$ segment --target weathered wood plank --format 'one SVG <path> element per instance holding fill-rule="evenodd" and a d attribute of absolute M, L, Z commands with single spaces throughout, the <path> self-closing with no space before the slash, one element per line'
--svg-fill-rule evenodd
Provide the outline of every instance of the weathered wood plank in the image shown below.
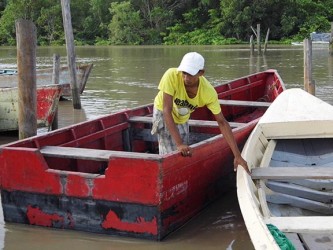
<path fill-rule="evenodd" d="M 265 224 L 272 224 L 279 228 L 281 231 L 286 232 L 310 233 L 322 233 L 326 234 L 333 233 L 333 216 L 296 216 L 294 217 L 271 217 L 265 220 Z"/>
<path fill-rule="evenodd" d="M 235 100 L 231 100 L 219 99 L 219 103 L 223 105 L 241 106 L 258 107 L 268 107 L 272 104 L 269 102 L 263 102 L 251 101 Z"/>
<path fill-rule="evenodd" d="M 308 179 L 333 179 L 333 167 L 262 167 L 260 168 L 253 168 L 252 171 L 252 176 L 251 174 L 252 179 Z"/>
<path fill-rule="evenodd" d="M 305 233 L 299 235 L 307 249 L 314 250 L 322 250 L 333 249 L 333 234 L 311 234 Z"/>
<path fill-rule="evenodd" d="M 294 184 L 289 183 L 272 181 L 269 181 L 266 183 L 267 187 L 276 192 L 295 196 L 312 200 L 327 203 L 332 203 L 333 201 L 333 193 L 328 191 L 320 191 L 309 188 Z"/>
<path fill-rule="evenodd" d="M 191 126 L 204 127 L 218 127 L 218 125 L 216 121 L 198 120 L 194 120 L 190 119 L 189 121 L 189 125 Z M 131 122 L 139 122 L 148 123 L 152 123 L 152 117 L 144 116 L 133 116 L 129 118 L 130 123 Z M 246 123 L 229 122 L 229 125 L 232 127 L 238 127 L 246 125 Z"/>
<path fill-rule="evenodd" d="M 290 180 L 287 182 L 292 183 L 298 185 L 307 187 L 312 189 L 321 191 L 322 190 L 332 190 L 333 184 L 333 179 L 320 180 L 312 179 L 306 179 L 302 180 Z"/>
<path fill-rule="evenodd" d="M 303 246 L 302 242 L 301 242 L 299 237 L 297 233 L 285 233 L 285 234 L 287 237 L 293 244 L 296 250 L 305 250 L 305 248 Z"/>
<path fill-rule="evenodd" d="M 333 215 L 333 208 L 331 204 L 327 204 L 320 202 L 302 198 L 290 195 L 279 193 L 274 192 L 274 193 L 267 195 L 266 196 L 266 201 L 274 204 L 289 205 L 295 207 L 304 209 L 320 213 L 323 215 Z"/>
<path fill-rule="evenodd" d="M 136 158 L 156 160 L 160 159 L 159 155 L 146 153 L 126 152 L 121 151 L 105 150 L 96 149 L 82 148 L 67 147 L 49 146 L 45 146 L 40 149 L 40 152 L 45 156 L 51 157 L 68 158 L 80 159 L 87 160 L 104 161 L 108 161 L 110 157 L 117 157 Z"/>

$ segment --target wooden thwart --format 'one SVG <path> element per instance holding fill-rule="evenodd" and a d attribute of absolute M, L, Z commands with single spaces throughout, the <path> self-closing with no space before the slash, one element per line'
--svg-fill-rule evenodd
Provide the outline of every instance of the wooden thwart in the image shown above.
<path fill-rule="evenodd" d="M 284 182 L 274 181 L 271 180 L 266 182 L 267 187 L 271 189 L 272 191 L 284 194 L 292 195 L 298 197 L 307 199 L 320 202 L 328 203 L 332 203 L 333 197 L 333 192 L 330 192 L 329 189 L 326 191 L 322 191 L 316 190 L 299 185 L 294 184 L 283 181 Z"/>
<path fill-rule="evenodd" d="M 193 119 L 189 120 L 189 124 L 190 126 L 203 127 L 218 127 L 218 123 L 216 121 L 198 120 L 191 120 Z M 130 117 L 129 120 L 131 122 L 139 122 L 148 123 L 152 123 L 152 117 L 144 116 L 132 116 L 134 117 Z M 230 127 L 238 127 L 246 125 L 246 123 L 229 122 Z"/>
<path fill-rule="evenodd" d="M 45 156 L 50 157 L 69 158 L 87 160 L 104 161 L 108 161 L 112 157 L 140 158 L 145 159 L 159 159 L 159 156 L 155 154 L 144 153 L 128 152 L 108 150 L 93 149 L 85 148 L 62 147 L 58 146 L 45 146 L 40 149 L 40 152 Z"/>
<path fill-rule="evenodd" d="M 252 179 L 333 179 L 333 167 L 261 167 L 252 169 L 252 176 L 251 174 Z"/>
<path fill-rule="evenodd" d="M 249 101 L 235 100 L 231 100 L 219 99 L 219 103 L 223 105 L 241 106 L 245 106 L 260 107 L 268 107 L 272 104 L 269 102 L 265 102 Z"/>
<path fill-rule="evenodd" d="M 303 216 L 291 217 L 272 217 L 265 219 L 265 223 L 274 225 L 282 231 L 285 232 L 309 233 L 325 233 L 325 234 L 329 233 L 333 233 L 332 227 L 333 221 L 333 216 Z"/>

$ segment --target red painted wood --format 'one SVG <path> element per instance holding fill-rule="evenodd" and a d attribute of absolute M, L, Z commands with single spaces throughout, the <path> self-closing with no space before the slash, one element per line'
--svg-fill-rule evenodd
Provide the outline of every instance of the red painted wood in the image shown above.
<path fill-rule="evenodd" d="M 160 172 L 161 170 L 158 162 L 154 161 L 149 161 L 141 159 L 111 158 L 107 169 L 104 176 L 95 179 L 92 197 L 95 199 L 99 199 L 123 202 L 131 202 L 152 205 L 158 205 L 160 201 L 159 197 L 160 191 Z"/>
<path fill-rule="evenodd" d="M 48 173 L 46 171 L 48 167 L 43 157 L 37 149 L 29 148 L 22 149 L 22 148 L 10 148 L 4 148 L 1 153 L 1 188 L 9 190 L 17 190 L 29 192 L 43 193 L 57 195 L 61 194 L 61 187 L 60 176 Z"/>
<path fill-rule="evenodd" d="M 153 105 L 147 105 L 67 127 L 45 134 L 6 145 L 0 152 L 0 186 L 2 190 L 5 220 L 24 223 L 27 217 L 30 224 L 44 226 L 68 228 L 103 233 L 116 234 L 155 239 L 159 240 L 183 224 L 221 194 L 224 188 L 220 184 L 221 179 L 233 171 L 233 157 L 229 147 L 217 128 L 190 127 L 192 132 L 210 133 L 218 135 L 202 143 L 193 145 L 193 157 L 183 157 L 177 152 L 149 158 L 143 156 L 151 147 L 151 142 L 136 140 L 131 141 L 133 153 L 131 157 L 113 156 L 107 161 L 96 161 L 92 159 L 67 159 L 59 157 L 44 157 L 38 150 L 44 146 L 61 146 L 121 151 L 128 147 L 124 140 L 124 132 L 131 133 L 131 128 L 149 129 L 151 125 L 141 123 L 135 124 L 128 122 L 130 116 L 152 116 Z M 236 80 L 216 87 L 219 95 L 227 99 L 254 101 L 273 101 L 284 89 L 283 82 L 275 71 L 270 70 Z M 238 145 L 241 148 L 260 117 L 264 112 L 264 108 L 221 106 L 227 121 L 248 123 L 245 127 L 234 128 L 233 132 Z M 207 108 L 199 108 L 192 114 L 191 119 L 214 120 L 213 116 Z M 14 204 L 21 204 L 16 209 L 6 213 L 7 209 L 13 209 Z M 23 202 L 15 202 L 22 197 L 26 197 Z"/>

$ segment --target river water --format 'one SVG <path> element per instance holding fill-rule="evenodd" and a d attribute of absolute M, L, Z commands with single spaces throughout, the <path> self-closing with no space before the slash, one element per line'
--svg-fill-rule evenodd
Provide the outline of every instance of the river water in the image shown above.
<path fill-rule="evenodd" d="M 143 46 L 131 47 L 127 46 L 103 47 L 75 47 L 78 64 L 93 63 L 94 65 L 85 90 L 81 97 L 82 110 L 74 110 L 70 100 L 60 102 L 59 110 L 59 127 L 62 127 L 118 111 L 122 109 L 134 107 L 152 102 L 157 92 L 158 83 L 165 70 L 170 67 L 177 67 L 183 55 L 190 51 L 196 51 L 202 54 L 206 60 L 206 77 L 214 86 L 242 76 L 268 69 L 277 69 L 287 88 L 299 87 L 303 89 L 303 46 L 269 46 L 265 55 L 251 54 L 247 46 Z M 247 232 L 238 206 L 234 179 L 231 178 L 232 187 L 229 192 L 221 195 L 220 199 L 213 203 L 180 229 L 170 235 L 161 242 L 154 242 L 129 238 L 50 229 L 6 223 L 0 221 L 0 249 L 83 249 L 157 249 L 161 250 L 178 249 L 224 249 L 233 250 L 254 249 Z M 328 102 L 333 104 L 333 57 L 329 55 L 327 47 L 314 47 L 312 52 L 313 58 L 313 78 L 316 83 L 316 96 Z M 45 47 L 37 49 L 37 68 L 51 67 L 53 54 L 60 54 L 62 64 L 66 64 L 66 49 L 62 47 Z M 0 68 L 16 68 L 16 47 L 0 47 Z M 17 138 L 11 136 L 2 135 L 0 144 Z"/>

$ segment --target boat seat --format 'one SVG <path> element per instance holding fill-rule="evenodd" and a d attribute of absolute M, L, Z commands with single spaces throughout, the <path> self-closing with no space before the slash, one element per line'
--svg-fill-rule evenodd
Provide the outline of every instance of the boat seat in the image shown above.
<path fill-rule="evenodd" d="M 265 224 L 272 224 L 276 226 L 280 230 L 285 232 L 308 233 L 314 231 L 317 233 L 333 233 L 333 216 L 299 216 L 291 217 L 272 217 L 265 219 Z"/>
<path fill-rule="evenodd" d="M 249 101 L 237 100 L 233 100 L 219 99 L 219 103 L 223 105 L 241 106 L 261 107 L 268 107 L 272 104 L 269 102 L 265 102 Z"/>
<path fill-rule="evenodd" d="M 74 159 L 89 160 L 102 161 L 108 161 L 112 157 L 134 158 L 147 159 L 160 159 L 158 155 L 154 154 L 146 153 L 126 152 L 122 151 L 106 150 L 95 149 L 83 148 L 72 147 L 50 146 L 45 146 L 40 148 L 40 152 L 45 156 L 50 157 L 69 158 Z"/>
<path fill-rule="evenodd" d="M 258 168 L 253 168 L 251 175 L 252 179 L 276 179 L 280 180 L 293 179 L 333 179 L 333 167 L 260 167 Z"/>
<path fill-rule="evenodd" d="M 198 120 L 189 119 L 189 124 L 190 126 L 201 127 L 218 127 L 218 125 L 216 121 Z M 130 123 L 131 122 L 139 122 L 148 123 L 152 123 L 152 121 L 153 117 L 143 116 L 133 116 L 129 118 Z M 229 122 L 229 125 L 234 128 L 243 126 L 247 123 L 243 123 Z"/>
<path fill-rule="evenodd" d="M 305 247 L 304 249 L 303 244 L 299 238 L 299 235 L 296 233 L 285 233 L 285 234 L 287 237 L 292 243 L 297 250 L 305 250 Z"/>
<path fill-rule="evenodd" d="M 266 182 L 267 187 L 273 191 L 276 192 L 284 194 L 291 195 L 301 198 L 303 198 L 315 201 L 326 203 L 326 204 L 333 203 L 333 192 L 330 192 L 329 189 L 324 191 L 319 190 L 315 190 L 311 188 L 306 187 L 283 181 L 282 182 L 269 180 L 271 181 Z"/>

